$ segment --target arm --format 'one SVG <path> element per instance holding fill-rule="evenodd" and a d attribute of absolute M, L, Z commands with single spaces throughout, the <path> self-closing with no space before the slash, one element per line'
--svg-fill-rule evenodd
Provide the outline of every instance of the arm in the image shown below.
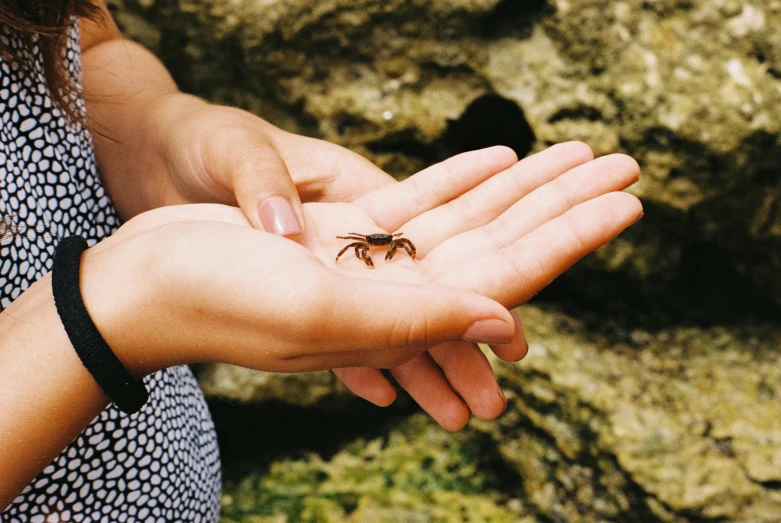
<path fill-rule="evenodd" d="M 72 348 L 55 309 L 51 289 L 51 275 L 46 275 L 33 285 L 0 314 L 0 395 L 3 399 L 0 411 L 0 513 L 23 488 L 70 443 L 107 404 L 108 400 L 81 363 Z M 121 35 L 109 16 L 102 25 L 87 21 L 82 26 L 82 45 L 86 50 L 118 41 Z M 99 273 L 93 272 L 94 276 L 100 278 Z"/>
<path fill-rule="evenodd" d="M 55 310 L 51 293 L 50 278 L 47 276 L 36 283 L 0 315 L 0 389 L 3 399 L 3 406 L 0 410 L 0 511 L 10 503 L 17 492 L 21 491 L 107 404 L 107 400 L 81 364 L 71 346 Z"/>
<path fill-rule="evenodd" d="M 141 46 L 123 39 L 106 6 L 101 3 L 103 18 L 99 21 L 81 20 L 81 35 L 84 93 L 90 127 L 94 134 L 97 164 L 104 184 L 115 206 L 124 220 L 149 209 L 184 202 L 169 180 L 158 134 L 165 126 L 162 116 L 170 116 L 170 112 L 161 111 L 169 102 L 174 105 L 200 103 L 194 98 L 181 94 L 165 68 L 154 56 Z"/>
<path fill-rule="evenodd" d="M 69 341 L 56 311 L 52 295 L 50 273 L 33 285 L 0 315 L 0 395 L 3 399 L 0 411 L 0 512 L 11 502 L 16 494 L 20 491 L 70 443 L 107 404 L 108 400 L 81 363 Z M 134 359 L 118 352 L 120 357 L 135 375 L 143 372 L 133 364 Z M 105 288 L 102 271 L 93 269 L 90 280 Z M 107 296 L 91 295 L 101 303 Z M 119 312 L 125 309 L 114 304 L 112 311 Z"/>

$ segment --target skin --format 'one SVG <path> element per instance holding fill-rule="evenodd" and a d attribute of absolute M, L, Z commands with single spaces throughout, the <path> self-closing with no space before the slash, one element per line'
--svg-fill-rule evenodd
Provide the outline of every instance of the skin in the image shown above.
<path fill-rule="evenodd" d="M 118 357 L 138 377 L 172 365 L 202 361 L 223 361 L 269 371 L 288 372 L 331 369 L 357 394 L 379 405 L 391 404 L 397 393 L 378 369 L 390 367 L 395 379 L 446 429 L 462 428 L 472 414 L 488 420 L 500 414 L 506 404 L 486 358 L 475 344 L 461 339 L 475 321 L 491 319 L 505 325 L 504 344 L 491 347 L 500 358 L 517 362 L 528 350 L 518 320 L 507 310 L 522 304 L 580 258 L 613 238 L 643 215 L 639 200 L 621 191 L 636 181 L 640 170 L 630 157 L 615 155 L 594 160 L 589 147 L 578 143 L 563 144 L 519 162 L 512 151 L 499 147 L 460 155 L 397 184 L 364 159 L 337 146 L 283 132 L 245 112 L 210 105 L 178 92 L 163 66 L 141 47 L 122 40 L 112 23 L 83 25 L 85 87 L 92 126 L 104 136 L 96 138 L 96 153 L 103 180 L 125 223 L 115 235 L 87 250 L 82 260 L 82 291 L 90 315 Z M 106 398 L 79 362 L 56 315 L 47 274 L 0 314 L 0 393 L 5 399 L 0 415 L 0 507 L 5 507 L 107 404 Z M 340 245 L 336 236 L 350 231 L 403 232 L 418 248 L 418 260 L 399 256 L 370 270 L 356 257 L 333 262 Z M 271 195 L 287 196 L 306 228 L 298 243 L 264 232 L 257 215 L 258 204 Z"/>

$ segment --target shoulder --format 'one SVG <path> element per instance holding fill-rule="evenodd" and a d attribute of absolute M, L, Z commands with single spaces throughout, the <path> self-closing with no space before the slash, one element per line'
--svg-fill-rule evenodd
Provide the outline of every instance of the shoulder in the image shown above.
<path fill-rule="evenodd" d="M 104 0 L 95 0 L 95 4 L 99 7 L 102 15 L 95 20 L 80 18 L 80 42 L 82 53 L 99 44 L 110 40 L 121 39 L 122 35 L 112 17 Z"/>

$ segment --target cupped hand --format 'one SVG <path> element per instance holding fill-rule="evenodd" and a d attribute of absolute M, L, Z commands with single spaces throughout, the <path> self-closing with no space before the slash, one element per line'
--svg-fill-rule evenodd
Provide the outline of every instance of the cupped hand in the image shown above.
<path fill-rule="evenodd" d="M 634 160 L 624 155 L 613 155 L 594 160 L 591 150 L 582 143 L 565 143 L 516 163 L 512 152 L 500 147 L 464 154 L 437 165 L 401 183 L 382 188 L 341 207 L 314 205 L 307 208 L 310 222 L 318 227 L 305 235 L 301 243 L 316 252 L 326 264 L 359 277 L 398 281 L 434 282 L 475 291 L 512 308 L 527 301 L 580 258 L 608 242 L 643 215 L 639 200 L 621 191 L 638 180 L 640 169 Z M 475 344 L 461 341 L 439 345 L 392 370 L 394 377 L 430 415 L 444 427 L 455 430 L 466 424 L 471 413 L 488 420 L 501 414 L 506 404 L 486 358 Z M 417 247 L 417 261 L 400 252 L 386 264 L 381 250 L 371 250 L 377 269 L 369 270 L 364 262 L 352 256 L 335 263 L 330 257 L 350 240 L 335 240 L 336 236 L 351 232 L 365 233 L 402 231 Z M 335 372 L 356 393 L 380 405 L 392 403 L 396 392 L 382 374 L 374 369 L 340 369 Z M 518 334 L 510 345 L 493 344 L 491 348 L 502 359 L 515 362 L 525 356 L 527 345 L 516 317 Z"/>
<path fill-rule="evenodd" d="M 86 306 L 109 344 L 135 372 L 142 375 L 167 366 L 200 361 L 222 361 L 267 371 L 295 372 L 351 366 L 396 367 L 435 344 L 460 339 L 475 329 L 470 326 L 487 322 L 503 326 L 503 336 L 508 342 L 514 335 L 514 322 L 505 307 L 476 293 L 437 284 L 374 281 L 328 267 L 309 250 L 295 242 L 252 228 L 239 209 L 220 205 L 204 204 L 166 207 L 142 213 L 121 227 L 113 236 L 90 249 L 84 257 L 82 285 Z M 329 216 L 343 216 L 336 208 Z"/>

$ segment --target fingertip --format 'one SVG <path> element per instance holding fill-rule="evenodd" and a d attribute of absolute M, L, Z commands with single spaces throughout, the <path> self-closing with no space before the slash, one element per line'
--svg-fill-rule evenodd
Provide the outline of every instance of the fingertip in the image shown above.
<path fill-rule="evenodd" d="M 291 197 L 291 202 L 294 212 L 298 219 L 300 225 L 301 231 L 299 238 L 306 232 L 306 216 L 303 208 L 303 204 L 297 192 Z"/>
<path fill-rule="evenodd" d="M 397 392 L 395 388 L 380 370 L 371 368 L 350 367 L 333 369 L 334 373 L 353 394 L 379 407 L 386 407 L 391 405 L 397 399 Z"/>
<path fill-rule="evenodd" d="M 397 391 L 389 381 L 387 380 L 381 383 L 375 383 L 375 385 L 368 393 L 364 399 L 379 407 L 387 407 L 394 403 L 398 396 Z"/>
<path fill-rule="evenodd" d="M 382 391 L 375 394 L 364 396 L 359 396 L 363 399 L 379 407 L 388 407 L 394 403 L 397 398 L 397 394 L 395 390 L 388 391 Z"/>
<path fill-rule="evenodd" d="M 517 362 L 523 359 L 528 354 L 528 344 L 523 327 L 516 313 L 513 310 L 512 314 L 515 325 L 515 335 L 510 343 L 506 344 L 489 344 L 489 346 L 496 356 L 505 361 L 510 362 Z"/>
<path fill-rule="evenodd" d="M 508 167 L 518 162 L 519 158 L 515 150 L 507 146 L 497 145 L 498 146 L 493 146 L 486 149 L 496 156 L 497 160 L 502 160 Z"/>
<path fill-rule="evenodd" d="M 507 400 L 501 388 L 497 385 L 495 391 L 491 392 L 486 392 L 489 396 L 479 403 L 482 405 L 480 409 L 473 408 L 472 412 L 477 418 L 485 421 L 489 421 L 495 419 L 505 412 L 507 405 Z"/>
<path fill-rule="evenodd" d="M 464 400 L 459 397 L 457 401 L 453 401 L 446 407 L 439 410 L 436 415 L 435 419 L 442 427 L 451 432 L 455 432 L 464 428 L 469 421 L 471 416 L 471 412 Z"/>
<path fill-rule="evenodd" d="M 617 212 L 620 212 L 630 220 L 630 224 L 639 220 L 644 214 L 643 204 L 639 198 L 627 192 L 618 192 L 612 193 L 616 201 L 614 205 Z"/>
<path fill-rule="evenodd" d="M 569 212 L 577 213 L 577 220 L 582 221 L 589 218 L 589 214 L 600 219 L 592 224 L 593 228 L 609 231 L 622 230 L 643 216 L 643 206 L 640 200 L 633 194 L 623 191 L 614 191 L 602 195 L 578 205 Z"/>
<path fill-rule="evenodd" d="M 630 156 L 625 154 L 621 154 L 620 153 L 607 155 L 599 160 L 605 159 L 611 162 L 611 168 L 616 171 L 620 172 L 623 178 L 628 180 L 630 185 L 640 180 L 641 168 L 637 160 Z"/>
<path fill-rule="evenodd" d="M 457 171 L 460 169 L 469 175 L 476 183 L 480 183 L 489 177 L 499 173 L 515 165 L 519 160 L 518 156 L 512 148 L 500 145 L 465 152 L 461 153 L 442 162 L 451 166 L 450 171 Z"/>
<path fill-rule="evenodd" d="M 516 363 L 524 359 L 528 353 L 529 348 L 528 343 L 524 340 L 518 341 L 514 340 L 510 344 L 498 345 L 493 344 L 489 346 L 496 356 L 509 363 Z"/>
<path fill-rule="evenodd" d="M 642 203 L 640 199 L 635 197 L 636 202 L 635 200 L 636 220 L 634 221 L 637 221 L 643 217 L 644 215 L 644 208 Z"/>
<path fill-rule="evenodd" d="M 569 141 L 556 144 L 550 147 L 551 150 L 556 149 L 563 154 L 578 158 L 584 163 L 594 160 L 595 156 L 593 150 L 589 145 L 582 141 Z"/>

